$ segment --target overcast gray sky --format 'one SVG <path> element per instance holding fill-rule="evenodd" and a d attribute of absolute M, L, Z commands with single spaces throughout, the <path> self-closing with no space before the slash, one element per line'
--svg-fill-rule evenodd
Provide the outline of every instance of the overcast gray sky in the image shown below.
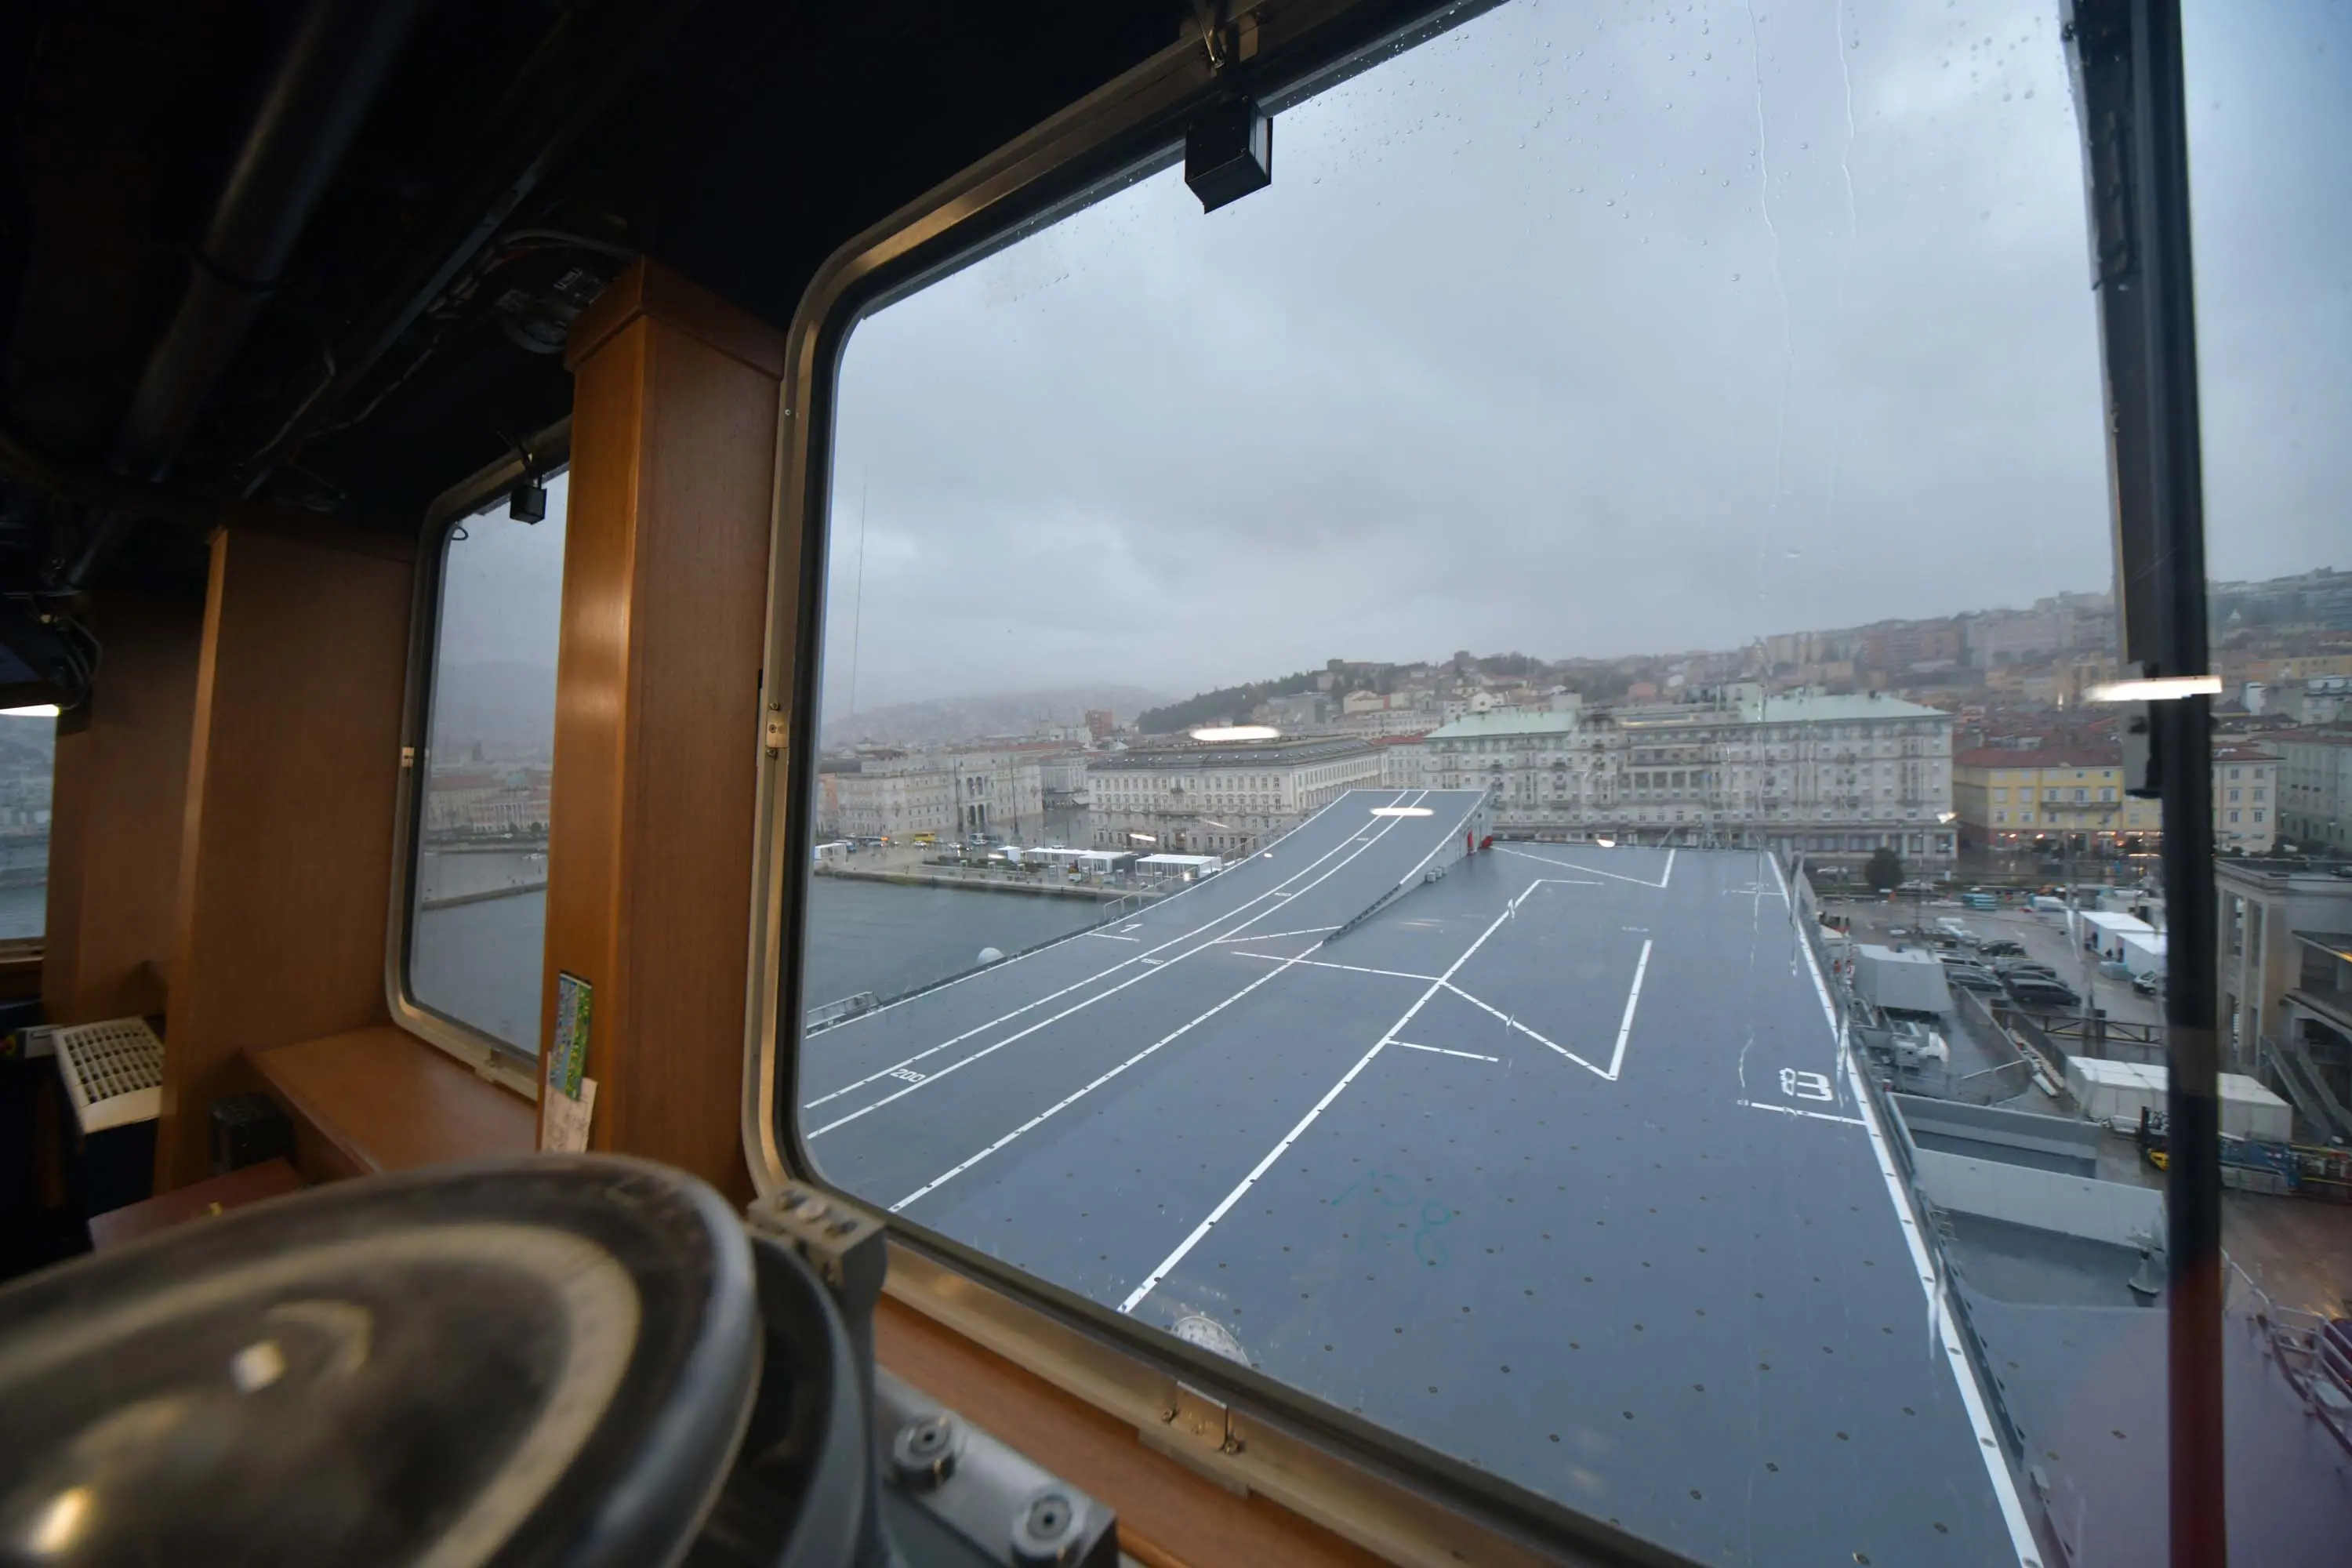
<path fill-rule="evenodd" d="M 1549 657 L 1733 646 L 1760 633 L 1992 606 L 2108 583 L 2106 495 L 2079 145 L 2053 0 L 1941 5 L 1874 1 L 1667 6 L 1512 3 L 1279 117 L 1273 187 L 1205 217 L 1172 169 L 875 315 L 852 337 L 843 368 L 826 644 L 828 710 L 859 705 L 1102 678 L 1181 691 L 1348 657 L 1401 658 L 1514 647 Z M 2200 280 L 2214 570 L 2268 575 L 2346 561 L 2347 292 L 2345 73 L 2352 33 L 2343 4 L 2252 7 L 2191 0 Z"/>
<path fill-rule="evenodd" d="M 535 526 L 512 521 L 503 500 L 463 524 L 466 538 L 453 541 L 445 560 L 440 626 L 444 662 L 455 664 L 510 663 L 554 668 L 560 629 L 560 600 L 563 540 L 568 513 L 568 471 L 548 479 L 547 519 Z"/>
<path fill-rule="evenodd" d="M 1735 646 L 1758 634 L 2004 605 L 2107 583 L 2106 494 L 2077 132 L 2052 1 L 1813 0 L 1659 6 L 1514 1 L 1279 117 L 1274 186 L 1206 217 L 1172 169 L 882 311 L 856 329 L 843 364 L 826 637 L 828 712 L 859 705 L 1115 680 L 1178 693 L 1344 657 L 1404 658 L 1514 648 L 1551 658 Z M 2340 0 L 2187 0 L 2210 553 L 2217 574 L 2256 577 L 2351 563 L 2352 396 L 2352 184 L 2341 173 L 2352 145 L 2352 6 Z M 552 666 L 561 550 L 500 515 L 477 520 L 450 574 L 445 658 Z"/>

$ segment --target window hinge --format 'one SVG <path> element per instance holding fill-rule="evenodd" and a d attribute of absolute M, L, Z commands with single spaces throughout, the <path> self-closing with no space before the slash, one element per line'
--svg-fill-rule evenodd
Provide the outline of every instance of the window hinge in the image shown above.
<path fill-rule="evenodd" d="M 780 756 L 787 742 L 787 721 L 784 714 L 771 710 L 765 716 L 763 740 L 766 755 L 772 758 Z"/>
<path fill-rule="evenodd" d="M 401 748 L 400 758 L 400 766 L 403 771 L 410 771 L 414 769 L 415 763 L 416 748 L 412 745 L 404 745 Z"/>
<path fill-rule="evenodd" d="M 1249 1495 L 1247 1482 L 1217 1459 L 1239 1456 L 1245 1446 L 1234 1426 L 1227 1405 L 1195 1388 L 1178 1383 L 1171 1402 L 1161 1406 L 1160 1425 L 1140 1429 L 1139 1435 L 1145 1445 L 1178 1460 L 1239 1497 Z"/>

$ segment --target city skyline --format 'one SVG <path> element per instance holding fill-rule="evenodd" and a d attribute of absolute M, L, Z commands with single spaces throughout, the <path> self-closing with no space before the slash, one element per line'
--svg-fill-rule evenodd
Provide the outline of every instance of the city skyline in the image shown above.
<path fill-rule="evenodd" d="M 1935 614 L 2100 584 L 2108 574 L 2108 500 L 2078 134 L 2053 12 L 2031 4 L 1973 15 L 1815 4 L 1749 20 L 1739 6 L 1616 21 L 1514 4 L 1277 115 L 1274 186 L 1208 217 L 1168 170 L 891 304 L 856 328 L 841 365 L 824 671 L 830 712 L 962 688 L 1043 686 L 1074 665 L 1118 681 L 1226 684 L 1394 634 L 1404 646 L 1726 647 L 1778 629 Z M 2277 165 L 2320 155 L 2305 80 L 2347 19 L 2215 17 L 2191 8 L 2200 298 L 2213 570 L 2227 578 L 2302 570 L 2342 533 L 2341 381 L 2319 349 L 2352 314 L 2326 262 L 2346 214 L 2336 198 L 2278 212 L 2264 193 L 2302 188 Z"/>

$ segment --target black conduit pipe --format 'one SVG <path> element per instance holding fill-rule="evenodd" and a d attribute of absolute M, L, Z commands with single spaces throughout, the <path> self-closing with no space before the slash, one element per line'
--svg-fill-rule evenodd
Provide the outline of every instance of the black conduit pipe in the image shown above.
<path fill-rule="evenodd" d="M 175 317 L 151 355 L 114 445 L 110 467 L 125 477 L 152 482 L 167 473 L 220 378 L 236 358 L 254 321 L 273 295 L 289 255 L 373 104 L 416 17 L 416 0 L 318 0 L 301 21 L 227 177 Z"/>

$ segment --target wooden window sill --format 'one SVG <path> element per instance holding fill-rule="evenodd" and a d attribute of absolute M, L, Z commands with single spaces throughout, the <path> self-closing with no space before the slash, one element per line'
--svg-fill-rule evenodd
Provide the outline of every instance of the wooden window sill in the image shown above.
<path fill-rule="evenodd" d="M 1149 1568 L 1222 1568 L 1227 1564 L 1280 1563 L 1301 1568 L 1374 1568 L 1383 1560 L 1262 1496 L 1242 1497 L 1145 1446 L 1133 1428 L 887 1295 L 876 1308 L 876 1351 L 880 1363 L 1041 1465 L 1118 1510 L 1123 1552 Z"/>
<path fill-rule="evenodd" d="M 296 1163 L 314 1181 L 408 1170 L 455 1160 L 530 1152 L 536 1144 L 536 1109 L 529 1100 L 475 1074 L 436 1047 L 398 1028 L 386 1025 L 246 1053 L 261 1082 L 284 1103 L 296 1126 Z"/>

